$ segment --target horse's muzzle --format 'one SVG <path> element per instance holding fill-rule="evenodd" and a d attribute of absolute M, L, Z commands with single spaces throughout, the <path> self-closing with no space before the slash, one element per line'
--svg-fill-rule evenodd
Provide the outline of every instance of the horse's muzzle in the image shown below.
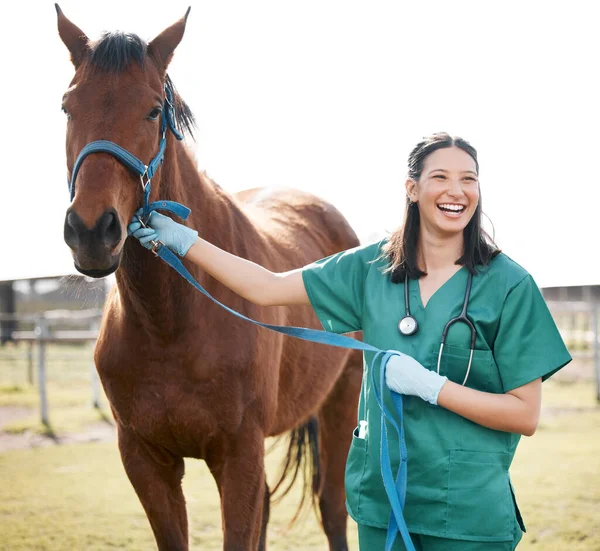
<path fill-rule="evenodd" d="M 120 257 L 120 251 L 115 250 L 121 241 L 122 231 L 117 212 L 113 209 L 107 209 L 102 214 L 91 229 L 87 227 L 74 209 L 70 207 L 66 214 L 64 228 L 64 240 L 72 251 L 76 269 L 83 274 L 92 277 L 98 278 L 106 276 L 114 272 L 118 268 Z"/>

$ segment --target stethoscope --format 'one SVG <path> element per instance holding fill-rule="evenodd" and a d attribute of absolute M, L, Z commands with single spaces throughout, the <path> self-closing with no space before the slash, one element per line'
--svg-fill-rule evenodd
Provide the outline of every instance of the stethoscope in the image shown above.
<path fill-rule="evenodd" d="M 469 375 L 471 367 L 476 338 L 476 331 L 474 326 L 467 316 L 467 310 L 472 284 L 472 273 L 469 271 L 462 310 L 460 315 L 449 320 L 445 326 L 443 332 L 437 362 L 437 373 L 440 374 L 440 365 L 444 346 L 449 328 L 454 324 L 460 322 L 464 323 L 469 327 L 471 334 L 471 341 L 469 361 L 465 377 L 462 385 L 465 385 Z M 405 277 L 404 291 L 405 307 L 405 317 L 400 320 L 398 327 L 401 334 L 405 336 L 410 336 L 415 334 L 418 330 L 418 325 L 417 321 L 410 313 L 408 282 L 408 274 Z"/>

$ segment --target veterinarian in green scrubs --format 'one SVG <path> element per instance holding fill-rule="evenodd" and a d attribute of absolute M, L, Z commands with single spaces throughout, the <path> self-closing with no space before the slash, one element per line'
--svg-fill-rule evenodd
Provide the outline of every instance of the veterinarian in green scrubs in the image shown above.
<path fill-rule="evenodd" d="M 407 395 L 404 399 L 404 424 L 408 458 L 408 481 L 404 516 L 417 550 L 514 550 L 525 530 L 508 473 L 521 433 L 484 426 L 439 405 L 433 405 L 417 396 Z M 418 331 L 409 337 L 399 332 L 398 323 L 406 314 L 404 279 L 394 284 L 388 270 L 390 259 L 383 249 L 387 240 L 323 259 L 303 269 L 303 277 L 310 301 L 325 330 L 340 333 L 362 330 L 365 341 L 381 349 L 393 349 L 410 356 L 435 375 L 442 334 L 448 321 L 461 313 L 470 269 L 463 265 L 433 292 L 425 305 L 422 301 L 419 279 L 407 278 L 410 315 L 418 321 Z M 475 328 L 476 338 L 472 361 L 465 387 L 477 390 L 475 409 L 489 401 L 491 410 L 485 414 L 486 421 L 502 416 L 505 394 L 535 381 L 546 379 L 571 360 L 539 289 L 529 274 L 502 252 L 475 268 L 467 313 Z M 358 412 L 359 423 L 366 420 L 366 431 L 355 430 L 346 468 L 347 510 L 359 526 L 360 549 L 383 549 L 391 509 L 383 486 L 380 463 L 380 412 L 371 383 L 370 370 L 373 353 L 365 353 L 363 385 Z M 468 326 L 460 322 L 449 328 L 440 362 L 439 378 L 446 377 L 460 388 L 465 378 L 470 358 L 470 332 Z M 397 433 L 388 431 L 393 473 L 399 464 Z M 453 203 L 464 204 L 468 202 L 457 190 Z M 405 549 L 398 536 L 394 549 Z M 451 202 L 443 196 L 435 204 Z M 395 411 L 390 400 L 387 409 Z M 407 209 L 417 208 L 414 202 Z"/>
<path fill-rule="evenodd" d="M 327 332 L 344 333 L 362 330 L 364 340 L 379 349 L 400 351 L 388 361 L 384 381 L 391 390 L 404 395 L 404 426 L 408 456 L 408 480 L 404 514 L 415 548 L 421 551 L 514 551 L 525 530 L 508 473 L 520 436 L 533 434 L 539 421 L 542 382 L 571 360 L 536 283 L 524 269 L 501 252 L 481 227 L 481 207 L 477 153 L 467 141 L 444 134 L 436 134 L 418 143 L 408 158 L 407 201 L 402 227 L 383 241 L 340 253 L 300 269 L 278 275 L 215 247 L 198 237 L 195 231 L 154 212 L 146 229 L 133 220 L 129 232 L 149 249 L 153 240 L 159 240 L 247 299 L 260 305 L 311 304 Z M 384 550 L 390 509 L 380 470 L 381 414 L 371 382 L 372 354 L 365 352 L 364 373 L 357 423 L 346 466 L 347 510 L 358 525 L 360 548 L 366 551 Z M 389 431 L 389 446 L 394 473 L 398 464 L 398 438 Z M 389 390 L 380 389 L 389 411 L 394 411 Z M 462 312 L 470 322 L 447 324 Z M 393 550 L 405 550 L 402 538 L 397 538 Z"/>
<path fill-rule="evenodd" d="M 465 540 L 456 543 L 456 549 L 479 548 L 480 542 L 490 542 L 484 549 L 513 549 L 525 529 L 515 501 L 508 471 L 521 435 L 486 428 L 441 407 L 433 406 L 414 395 L 404 398 L 405 434 L 408 453 L 408 476 L 405 518 L 416 543 L 420 538 L 431 543 L 423 549 L 450 549 L 446 539 Z M 383 273 L 388 260 L 381 258 L 381 243 L 336 255 L 305 268 L 303 274 L 308 294 L 324 328 L 339 333 L 362 330 L 366 342 L 383 349 L 394 349 L 410 355 L 430 370 L 436 370 L 441 335 L 447 320 L 458 315 L 462 307 L 468 270 L 463 267 L 435 292 L 425 307 L 421 304 L 418 281 L 409 279 L 409 293 L 412 315 L 418 320 L 419 330 L 414 336 L 404 336 L 398 330 L 398 322 L 405 312 L 403 283 L 395 285 Z M 467 386 L 488 393 L 504 393 L 538 378 L 547 378 L 570 359 L 538 288 L 525 270 L 501 253 L 474 277 L 468 310 L 477 332 L 476 345 Z M 360 546 L 366 549 L 383 549 L 390 508 L 382 482 L 380 466 L 380 412 L 371 385 L 371 378 L 365 374 L 359 408 L 359 419 L 367 422 L 366 438 L 359 438 L 356 430 L 347 463 L 346 484 L 348 512 L 358 524 L 380 529 L 372 532 L 378 544 Z M 460 385 L 468 367 L 470 334 L 467 326 L 459 324 L 449 330 L 439 372 Z M 398 464 L 398 445 L 391 430 L 389 446 L 394 472 Z M 372 353 L 365 353 L 365 370 L 371 365 Z"/>

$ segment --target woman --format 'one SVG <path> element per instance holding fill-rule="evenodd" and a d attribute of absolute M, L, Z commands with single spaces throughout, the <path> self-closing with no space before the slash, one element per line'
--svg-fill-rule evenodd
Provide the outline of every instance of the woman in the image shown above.
<path fill-rule="evenodd" d="M 409 459 L 405 519 L 417 550 L 515 550 L 525 528 L 515 501 L 508 471 L 521 435 L 534 435 L 541 409 L 541 383 L 571 360 L 540 292 L 529 273 L 498 250 L 480 226 L 482 214 L 476 150 L 465 141 L 440 132 L 420 142 L 410 154 L 406 184 L 407 202 L 403 226 L 388 239 L 334 255 L 298 270 L 277 274 L 223 251 L 198 237 L 196 232 L 154 212 L 146 229 L 132 221 L 129 231 L 149 249 L 153 240 L 159 240 L 247 299 L 260 305 L 311 304 L 326 330 L 339 333 L 362 330 L 365 341 L 381 349 L 393 349 L 401 352 L 387 363 L 386 382 L 391 389 L 404 395 L 405 435 Z M 358 525 L 360 549 L 384 549 L 390 509 L 380 474 L 380 413 L 369 376 L 365 376 L 359 406 L 359 419 L 367 422 L 362 430 L 355 432 L 347 463 L 346 476 L 347 509 Z M 460 315 L 464 305 L 474 330 L 465 323 L 454 323 L 445 331 L 448 321 Z M 392 465 L 398 465 L 397 443 L 390 434 Z M 365 353 L 366 364 L 371 366 L 372 354 Z M 393 549 L 404 549 L 399 537 Z"/>

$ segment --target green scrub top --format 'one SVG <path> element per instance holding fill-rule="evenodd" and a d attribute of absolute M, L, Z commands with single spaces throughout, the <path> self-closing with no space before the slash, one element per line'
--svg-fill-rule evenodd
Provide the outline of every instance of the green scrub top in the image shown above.
<path fill-rule="evenodd" d="M 495 542 L 512 540 L 516 522 L 525 530 L 515 499 L 508 471 L 521 435 L 485 428 L 441 407 L 433 406 L 417 397 L 404 396 L 404 424 L 408 458 L 408 481 L 404 515 L 410 532 L 444 538 Z M 414 336 L 403 336 L 398 329 L 398 322 L 405 315 L 404 284 L 393 284 L 389 275 L 381 272 L 389 263 L 380 253 L 384 241 L 352 249 L 318 261 L 304 268 L 302 274 L 309 299 L 324 328 L 329 332 L 344 333 L 362 330 L 364 341 L 380 349 L 394 349 L 412 356 L 428 369 L 435 370 L 443 328 L 450 319 L 461 313 L 468 272 L 463 266 L 431 297 L 425 308 L 421 301 L 418 280 L 409 280 L 410 313 L 418 320 L 419 330 Z M 571 360 L 541 293 L 531 276 L 502 252 L 473 277 L 468 315 L 475 325 L 477 336 L 471 369 L 466 386 L 490 393 L 504 393 L 541 377 L 544 381 Z M 358 417 L 367 421 L 366 438 L 359 438 L 356 429 L 346 464 L 346 492 L 348 513 L 356 522 L 378 528 L 386 528 L 390 517 L 390 506 L 383 486 L 380 468 L 380 413 L 371 384 L 370 372 L 373 354 L 366 351 Z M 449 330 L 439 372 L 461 385 L 467 369 L 470 350 L 470 331 L 464 323 L 457 323 Z M 389 430 L 389 446 L 394 474 L 398 464 L 398 441 L 394 430 Z M 394 410 L 389 391 L 385 388 L 384 395 L 389 412 Z M 379 385 L 379 364 L 375 378 Z"/>

